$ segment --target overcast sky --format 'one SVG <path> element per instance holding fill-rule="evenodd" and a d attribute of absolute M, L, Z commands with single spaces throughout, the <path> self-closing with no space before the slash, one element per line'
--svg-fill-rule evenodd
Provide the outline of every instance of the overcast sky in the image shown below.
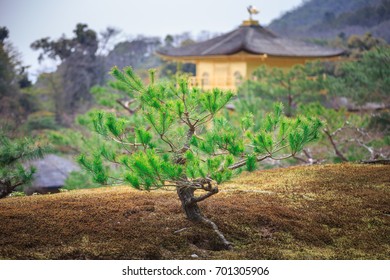
<path fill-rule="evenodd" d="M 86 23 L 89 27 L 98 32 L 103 31 L 107 26 L 119 28 L 125 36 L 148 35 L 164 37 L 168 34 L 178 34 L 189 31 L 195 36 L 204 30 L 212 32 L 227 32 L 237 27 L 243 20 L 248 18 L 246 7 L 251 4 L 258 8 L 261 12 L 254 18 L 259 20 L 262 25 L 266 25 L 283 13 L 299 5 L 303 0 L 160 0 L 33 0 L 0 0 L 0 26 L 6 26 L 10 32 L 10 40 L 21 54 L 24 64 L 32 66 L 30 72 L 34 75 L 45 67 L 39 66 L 37 60 L 38 52 L 30 50 L 30 44 L 34 41 L 44 37 L 59 38 L 63 33 L 70 38 L 77 23 Z"/>

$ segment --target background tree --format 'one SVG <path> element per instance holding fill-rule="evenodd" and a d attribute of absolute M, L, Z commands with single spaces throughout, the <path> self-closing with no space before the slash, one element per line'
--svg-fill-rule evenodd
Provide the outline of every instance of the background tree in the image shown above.
<path fill-rule="evenodd" d="M 104 68 L 100 59 L 97 55 L 98 45 L 99 44 L 96 32 L 91 29 L 85 24 L 77 24 L 74 33 L 74 37 L 70 39 L 63 37 L 57 40 L 50 40 L 50 38 L 43 38 L 32 43 L 31 46 L 34 50 L 42 50 L 39 59 L 41 60 L 46 56 L 51 59 L 60 61 L 58 69 L 61 79 L 61 86 L 60 91 L 56 93 L 55 99 L 56 115 L 57 122 L 64 125 L 70 125 L 73 121 L 74 114 L 87 109 L 92 99 L 89 90 L 93 85 L 104 82 Z"/>
<path fill-rule="evenodd" d="M 293 116 L 296 108 L 301 103 L 317 101 L 323 99 L 323 93 L 326 93 L 327 85 L 323 74 L 324 70 L 319 63 L 310 63 L 303 65 L 297 65 L 288 70 L 277 68 L 271 68 L 264 66 L 262 66 L 255 70 L 253 74 L 252 79 L 241 85 L 238 91 L 239 93 L 239 98 L 245 98 L 245 96 L 252 95 L 259 97 L 265 102 L 264 106 L 268 106 L 276 101 L 281 102 L 285 105 L 287 116 Z"/>
<path fill-rule="evenodd" d="M 379 47 L 382 47 L 387 45 L 386 41 L 380 38 L 373 37 L 371 33 L 366 33 L 365 35 L 361 36 L 356 35 L 352 35 L 348 38 L 347 45 L 350 57 L 361 57 L 362 53 L 366 52 L 364 51 L 369 51 Z"/>
<path fill-rule="evenodd" d="M 0 132 L 0 198 L 4 198 L 13 191 L 16 187 L 28 184 L 33 179 L 33 175 L 35 172 L 35 168 L 31 166 L 30 168 L 24 168 L 22 164 L 23 161 L 42 157 L 45 151 L 43 147 L 37 145 L 30 139 L 25 138 L 17 139 L 10 139 L 2 129 Z"/>
<path fill-rule="evenodd" d="M 159 73 L 160 77 L 168 78 L 173 80 L 177 74 L 187 73 L 193 76 L 195 76 L 196 69 L 195 64 L 191 63 L 185 63 L 169 61 L 162 61 L 162 65 L 161 65 Z M 179 47 L 191 45 L 197 42 L 192 39 L 191 33 L 186 32 L 176 35 L 167 35 L 164 40 L 164 44 L 161 48 L 168 49 L 175 47 Z"/>
<path fill-rule="evenodd" d="M 202 215 L 198 203 L 218 193 L 218 184 L 228 180 L 242 169 L 252 171 L 256 169 L 257 163 L 266 159 L 282 160 L 292 157 L 301 150 L 305 144 L 317 138 L 321 124 L 318 120 L 300 117 L 291 120 L 283 116 L 281 105 L 276 106 L 274 112 L 256 121 L 260 123 L 260 128 L 255 130 L 253 116 L 249 114 L 241 118 L 241 126 L 235 127 L 218 113 L 234 96 L 232 92 L 217 89 L 203 92 L 196 88 L 189 88 L 186 78 L 180 78 L 176 84 L 162 83 L 154 83 L 154 71 L 150 71 L 150 84 L 145 85 L 130 67 L 121 71 L 117 68 L 113 68 L 111 73 L 116 79 L 116 88 L 121 88 L 137 101 L 140 107 L 139 112 L 133 116 L 139 118 L 134 126 L 129 126 L 130 122 L 126 119 L 117 117 L 111 113 L 96 112 L 94 120 L 94 129 L 107 139 L 109 144 L 103 144 L 93 155 L 81 155 L 79 161 L 85 168 L 93 173 L 95 181 L 102 183 L 129 183 L 132 187 L 142 190 L 150 190 L 167 187 L 175 188 L 187 218 L 192 221 L 205 223 L 213 228 L 227 248 L 231 246 L 215 224 L 210 220 Z M 115 172 L 119 176 L 114 176 L 108 172 L 111 165 L 116 165 Z M 196 196 L 199 191 L 204 193 Z"/>
<path fill-rule="evenodd" d="M 324 124 L 322 128 L 323 133 L 315 144 L 311 145 L 311 152 L 304 151 L 303 157 L 308 159 L 306 163 L 320 162 L 325 160 L 333 162 L 360 161 L 368 161 L 389 159 L 390 153 L 390 146 L 389 127 L 380 129 L 375 128 L 375 123 L 369 114 L 350 113 L 344 107 L 337 110 L 326 108 L 318 103 L 312 103 L 299 106 L 298 110 L 301 114 L 306 115 L 316 116 L 322 120 Z"/>
<path fill-rule="evenodd" d="M 0 122 L 6 122 L 18 125 L 25 120 L 27 114 L 33 111 L 35 105 L 29 95 L 23 94 L 20 89 L 22 87 L 27 87 L 31 84 L 27 77 L 19 57 L 18 53 L 15 49 L 7 40 L 9 35 L 9 30 L 5 27 L 0 27 L 0 114 L 1 118 Z"/>
<path fill-rule="evenodd" d="M 119 43 L 115 45 L 113 49 L 109 52 L 106 60 L 107 72 L 108 72 L 112 65 L 116 65 L 121 68 L 130 65 L 135 69 L 139 70 L 152 68 L 158 66 L 161 62 L 159 58 L 154 53 L 161 44 L 161 40 L 157 37 L 147 37 L 139 36 L 133 40 L 124 41 Z"/>
<path fill-rule="evenodd" d="M 363 53 L 359 59 L 337 62 L 315 62 L 295 67 L 287 71 L 269 69 L 265 67 L 261 67 L 255 71 L 253 78 L 240 86 L 238 96 L 232 102 L 235 110 L 239 113 L 251 112 L 258 120 L 276 99 L 286 104 L 287 110 L 291 114 L 299 113 L 305 115 L 316 116 L 324 121 L 321 139 L 314 144 L 303 150 L 301 155 L 296 155 L 295 158 L 307 163 L 312 163 L 326 161 L 330 162 L 351 161 L 362 161 L 380 159 L 385 159 L 389 157 L 389 140 L 390 122 L 388 110 L 390 101 L 389 94 L 390 86 L 388 76 L 390 78 L 389 47 L 379 47 Z M 235 122 L 235 113 L 225 114 L 231 122 Z"/>
<path fill-rule="evenodd" d="M 336 66 L 334 75 L 330 75 L 328 83 L 330 92 L 335 96 L 342 96 L 350 98 L 354 102 L 360 105 L 369 102 L 383 103 L 387 108 L 390 104 L 390 97 L 389 93 L 390 87 L 390 48 L 386 46 L 384 47 L 380 47 L 364 53 L 359 61 L 350 61 L 342 63 L 337 67 Z"/>

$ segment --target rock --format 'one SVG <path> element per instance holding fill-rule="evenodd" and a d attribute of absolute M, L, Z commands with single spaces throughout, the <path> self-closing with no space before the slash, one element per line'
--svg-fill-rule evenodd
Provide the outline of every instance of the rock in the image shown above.
<path fill-rule="evenodd" d="M 33 181 L 31 185 L 25 188 L 25 194 L 30 195 L 36 192 L 43 194 L 46 193 L 58 193 L 60 188 L 64 185 L 64 183 L 70 172 L 80 170 L 79 166 L 73 161 L 53 154 L 47 154 L 44 158 L 30 161 L 25 164 L 25 167 L 35 166 L 37 170 L 34 176 Z"/>

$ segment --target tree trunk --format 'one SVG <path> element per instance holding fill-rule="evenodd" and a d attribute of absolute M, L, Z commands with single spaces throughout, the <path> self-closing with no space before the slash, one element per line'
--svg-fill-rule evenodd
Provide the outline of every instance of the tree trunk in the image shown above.
<path fill-rule="evenodd" d="M 287 117 L 292 117 L 292 106 L 293 98 L 291 94 L 288 94 L 288 106 L 286 114 Z"/>
<path fill-rule="evenodd" d="M 0 199 L 5 197 L 10 193 L 8 192 L 4 189 L 0 189 Z"/>
<path fill-rule="evenodd" d="M 5 183 L 0 183 L 0 199 L 5 197 L 9 195 L 13 191 L 15 187 L 12 186 L 10 182 L 3 182 Z"/>
<path fill-rule="evenodd" d="M 229 250 L 233 249 L 232 245 L 219 230 L 216 224 L 209 219 L 203 216 L 197 203 L 218 192 L 217 188 L 205 195 L 201 197 L 196 198 L 194 195 L 195 189 L 188 187 L 178 187 L 177 192 L 180 200 L 182 204 L 182 207 L 188 219 L 193 222 L 201 222 L 207 225 L 213 229 L 220 239 L 224 247 Z"/>
<path fill-rule="evenodd" d="M 181 187 L 183 188 L 178 188 L 177 191 L 179 198 L 182 204 L 182 207 L 188 219 L 195 222 L 202 221 L 202 215 L 200 209 L 197 204 L 196 202 L 193 202 L 195 198 L 194 193 L 195 189 L 190 188 L 186 187 Z"/>

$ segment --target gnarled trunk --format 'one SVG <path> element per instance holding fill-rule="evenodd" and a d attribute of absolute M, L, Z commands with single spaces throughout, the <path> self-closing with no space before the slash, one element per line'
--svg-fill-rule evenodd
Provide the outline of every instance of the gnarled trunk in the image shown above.
<path fill-rule="evenodd" d="M 1 182 L 0 183 L 0 199 L 5 197 L 9 195 L 13 191 L 16 186 L 12 186 L 11 182 L 9 181 Z"/>
<path fill-rule="evenodd" d="M 177 191 L 179 198 L 182 204 L 182 207 L 188 219 L 191 221 L 197 222 L 202 220 L 202 215 L 200 209 L 197 204 L 196 202 L 193 202 L 195 198 L 194 193 L 195 189 L 187 187 L 181 187 L 183 188 L 178 188 Z"/>
<path fill-rule="evenodd" d="M 179 198 L 182 204 L 182 207 L 185 213 L 187 218 L 191 221 L 196 222 L 201 222 L 211 227 L 218 236 L 226 249 L 233 249 L 232 245 L 219 230 L 216 224 L 209 219 L 203 216 L 199 207 L 197 203 L 205 199 L 218 192 L 218 188 L 211 189 L 206 195 L 198 197 L 194 196 L 195 189 L 190 187 L 181 187 L 177 186 L 177 191 Z"/>

